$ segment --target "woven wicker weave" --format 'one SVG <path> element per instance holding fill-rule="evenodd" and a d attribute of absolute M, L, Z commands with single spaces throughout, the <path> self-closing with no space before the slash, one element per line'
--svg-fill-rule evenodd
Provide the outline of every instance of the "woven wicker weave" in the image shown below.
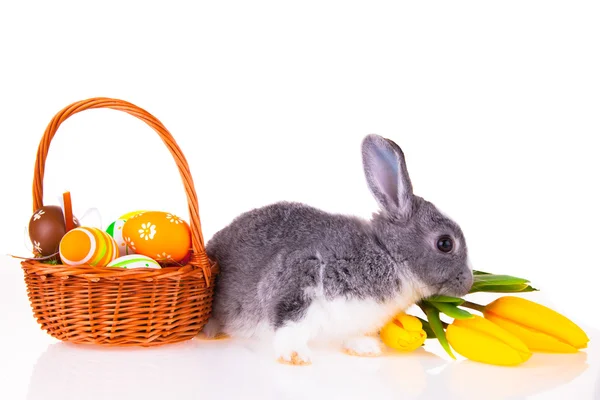
<path fill-rule="evenodd" d="M 103 268 L 86 265 L 76 266 L 56 265 L 30 260 L 22 262 L 29 299 L 35 317 L 42 328 L 55 338 L 68 342 L 118 346 L 152 346 L 183 341 L 192 338 L 198 334 L 210 316 L 213 294 L 214 280 L 219 268 L 206 255 L 202 233 L 196 192 L 186 159 L 168 130 L 153 116 L 141 108 L 122 100 L 106 98 L 93 98 L 74 103 L 57 113 L 48 125 L 39 145 L 34 173 L 33 192 L 33 211 L 43 206 L 43 183 L 45 162 L 51 141 L 62 122 L 74 114 L 88 109 L 107 108 L 123 111 L 142 120 L 157 132 L 173 156 L 181 175 L 188 201 L 193 253 L 187 265 L 147 270 L 136 269 L 128 270 Z"/>

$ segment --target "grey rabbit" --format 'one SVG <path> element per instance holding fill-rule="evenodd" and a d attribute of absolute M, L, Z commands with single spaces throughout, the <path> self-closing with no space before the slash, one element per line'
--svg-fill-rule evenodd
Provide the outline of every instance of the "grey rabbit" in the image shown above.
<path fill-rule="evenodd" d="M 231 224 L 216 233 L 207 244 L 207 255 L 219 263 L 220 272 L 217 278 L 212 315 L 202 331 L 208 339 L 222 334 L 232 337 L 267 337 L 272 338 L 276 357 L 283 362 L 295 364 L 311 364 L 310 341 L 320 339 L 335 340 L 349 355 L 374 356 L 382 353 L 381 345 L 376 333 L 392 317 L 422 299 L 435 294 L 462 296 L 468 293 L 473 281 L 464 235 L 458 225 L 423 198 L 414 195 L 403 152 L 394 141 L 370 133 L 362 140 L 362 161 L 367 184 L 380 208 L 369 221 L 352 216 L 330 214 L 307 205 L 293 202 L 281 202 L 246 212 L 234 219 Z"/>

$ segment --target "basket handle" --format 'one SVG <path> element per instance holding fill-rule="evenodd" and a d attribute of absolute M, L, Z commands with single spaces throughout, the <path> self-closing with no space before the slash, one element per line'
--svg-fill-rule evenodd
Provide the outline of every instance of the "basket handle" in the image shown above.
<path fill-rule="evenodd" d="M 208 285 L 211 272 L 211 262 L 206 254 L 199 213 L 198 201 L 193 181 L 186 158 L 170 133 L 160 121 L 148 112 L 133 104 L 123 100 L 101 97 L 96 97 L 73 103 L 59 111 L 50 122 L 47 127 L 38 148 L 34 172 L 33 191 L 33 208 L 34 212 L 43 206 L 43 183 L 45 164 L 50 144 L 60 125 L 69 117 L 84 110 L 100 108 L 108 108 L 125 112 L 140 119 L 156 131 L 169 150 L 175 161 L 181 176 L 187 196 L 189 212 L 193 254 L 190 263 L 199 265 L 203 269 Z"/>

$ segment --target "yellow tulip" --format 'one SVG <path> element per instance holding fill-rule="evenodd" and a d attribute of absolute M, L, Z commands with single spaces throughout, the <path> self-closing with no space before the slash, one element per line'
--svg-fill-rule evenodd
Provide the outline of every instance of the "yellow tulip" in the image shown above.
<path fill-rule="evenodd" d="M 523 342 L 517 337 L 490 321 L 478 315 L 474 315 L 474 317 L 469 319 L 455 319 L 454 322 L 447 327 L 446 332 L 447 339 L 451 346 L 460 354 L 465 357 L 474 361 L 491 364 L 508 366 L 520 364 L 528 360 L 531 356 L 531 352 Z"/>
<path fill-rule="evenodd" d="M 485 318 L 493 322 L 518 337 L 533 351 L 567 353 L 575 353 L 579 349 L 587 347 L 589 339 L 583 330 L 569 319 L 557 312 L 547 307 L 520 297 L 505 296 L 497 299 L 485 307 L 483 311 Z"/>
<path fill-rule="evenodd" d="M 427 337 L 427 335 L 423 329 L 421 321 L 416 317 L 403 313 L 397 315 L 381 329 L 380 336 L 385 345 L 391 348 L 402 351 L 411 351 L 416 349 L 423 345 Z"/>

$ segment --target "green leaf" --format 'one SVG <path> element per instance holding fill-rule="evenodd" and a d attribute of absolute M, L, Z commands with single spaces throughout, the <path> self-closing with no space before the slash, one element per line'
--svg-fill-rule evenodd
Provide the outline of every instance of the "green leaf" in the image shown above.
<path fill-rule="evenodd" d="M 442 295 L 435 295 L 425 299 L 425 301 L 434 302 L 445 303 L 462 304 L 465 300 L 461 298 L 454 297 Z"/>
<path fill-rule="evenodd" d="M 467 311 L 459 308 L 455 305 L 450 303 L 444 303 L 430 302 L 435 308 L 452 318 L 457 319 L 469 319 L 473 318 L 473 315 Z"/>
<path fill-rule="evenodd" d="M 485 272 L 483 271 L 473 270 L 473 275 L 491 275 L 491 273 Z"/>
<path fill-rule="evenodd" d="M 480 283 L 495 285 L 516 285 L 529 283 L 529 280 L 512 276 L 506 275 L 501 275 L 489 274 L 487 275 L 475 275 L 473 285 Z"/>
<path fill-rule="evenodd" d="M 431 305 L 424 302 L 420 302 L 419 307 L 424 311 L 427 316 L 430 326 L 433 332 L 444 349 L 451 358 L 456 359 L 450 348 L 450 346 L 447 340 L 442 322 L 439 316 L 439 312 L 436 308 Z"/>
<path fill-rule="evenodd" d="M 421 321 L 423 328 L 423 330 L 426 332 L 428 340 L 429 339 L 436 338 L 436 336 L 429 323 L 429 322 L 419 317 L 416 317 Z"/>
<path fill-rule="evenodd" d="M 506 285 L 484 284 L 474 284 L 468 293 L 484 292 L 497 293 L 520 293 L 538 291 L 538 289 L 534 288 L 528 284 Z"/>

